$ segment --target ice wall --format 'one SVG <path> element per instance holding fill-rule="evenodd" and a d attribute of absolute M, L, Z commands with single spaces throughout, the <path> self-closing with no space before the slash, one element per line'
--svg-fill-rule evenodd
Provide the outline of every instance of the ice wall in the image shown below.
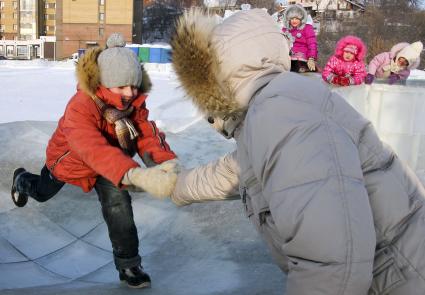
<path fill-rule="evenodd" d="M 399 85 L 377 84 L 334 88 L 333 90 L 341 95 L 358 111 L 370 120 L 374 126 L 382 140 L 390 145 L 395 151 L 401 159 L 408 163 L 411 168 L 417 171 L 425 170 L 425 86 L 420 83 L 415 83 L 412 85 Z"/>

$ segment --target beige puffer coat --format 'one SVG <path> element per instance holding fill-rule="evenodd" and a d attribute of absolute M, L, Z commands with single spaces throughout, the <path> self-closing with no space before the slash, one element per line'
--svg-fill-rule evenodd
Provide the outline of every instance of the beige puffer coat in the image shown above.
<path fill-rule="evenodd" d="M 263 68 L 245 64 L 238 67 L 226 61 L 225 55 L 242 56 L 245 63 L 251 55 L 256 60 L 264 43 L 257 44 L 258 34 L 251 33 L 264 26 L 262 38 L 270 37 L 272 48 L 280 39 L 268 31 L 274 24 L 267 25 L 268 17 L 259 10 L 237 13 L 210 31 L 196 30 L 197 21 L 193 22 L 190 14 L 179 24 L 178 29 L 194 30 L 210 41 L 211 49 L 219 60 L 217 71 L 209 71 L 210 82 L 216 80 L 219 93 L 206 105 L 199 98 L 208 86 L 194 83 L 186 84 L 191 78 L 182 70 L 197 53 L 185 57 L 179 47 L 191 34 L 182 37 L 178 32 L 173 44 L 176 69 L 182 84 L 203 112 L 224 121 L 222 133 L 233 136 L 237 143 L 237 151 L 206 166 L 195 168 L 180 175 L 172 200 L 179 204 L 227 198 L 238 184 L 248 217 L 266 241 L 281 269 L 287 273 L 286 295 L 373 295 L 377 294 L 404 295 L 417 295 L 425 293 L 425 226 L 424 189 L 415 176 L 379 139 L 370 123 L 353 109 L 338 95 L 330 92 L 322 81 L 286 72 L 281 66 L 281 73 L 265 73 Z M 242 123 L 231 130 L 226 129 L 227 121 L 238 114 L 235 110 L 248 109 Z M 222 72 L 241 83 L 228 83 L 230 92 L 219 86 Z M 239 86 L 246 80 L 261 80 L 256 89 L 242 91 Z M 226 40 L 238 35 L 239 44 L 235 47 Z M 267 51 L 261 60 L 273 60 Z M 223 107 L 229 99 L 237 104 Z M 206 60 L 200 59 L 196 63 L 209 64 Z M 249 100 L 241 94 L 251 93 Z M 221 102 L 215 108 L 212 101 Z"/>

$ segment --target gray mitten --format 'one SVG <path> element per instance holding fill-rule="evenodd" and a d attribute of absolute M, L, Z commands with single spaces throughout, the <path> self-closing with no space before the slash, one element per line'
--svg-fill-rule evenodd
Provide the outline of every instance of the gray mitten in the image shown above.
<path fill-rule="evenodd" d="M 156 198 L 163 199 L 170 196 L 174 189 L 177 179 L 177 173 L 179 173 L 179 165 L 177 159 L 173 159 L 165 162 L 156 166 L 149 168 L 143 168 L 139 167 L 133 168 L 127 171 L 121 182 L 124 185 L 132 185 L 137 187 L 149 193 Z"/>

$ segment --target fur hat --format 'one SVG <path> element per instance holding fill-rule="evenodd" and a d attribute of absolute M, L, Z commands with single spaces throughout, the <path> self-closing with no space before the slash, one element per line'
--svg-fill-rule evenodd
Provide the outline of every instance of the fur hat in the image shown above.
<path fill-rule="evenodd" d="M 118 33 L 114 33 L 107 39 L 107 48 L 101 52 L 98 58 L 98 63 L 100 74 L 100 81 L 102 85 L 108 88 L 114 87 L 127 86 L 129 85 L 139 87 L 142 81 L 141 66 L 135 53 L 130 49 L 125 47 L 125 41 L 122 35 Z"/>
<path fill-rule="evenodd" d="M 308 16 L 307 12 L 304 8 L 304 7 L 298 4 L 293 4 L 295 5 L 289 5 L 286 9 L 284 13 L 284 24 L 286 28 L 290 28 L 290 20 L 293 18 L 297 18 L 301 20 L 301 24 L 298 29 L 303 29 L 307 21 Z"/>
<path fill-rule="evenodd" d="M 290 70 L 289 45 L 287 39 L 283 36 L 275 24 L 273 18 L 261 9 L 255 9 L 237 12 L 220 23 L 199 9 L 190 9 L 177 21 L 176 32 L 171 43 L 173 51 L 172 56 L 173 65 L 179 80 L 188 95 L 199 109 L 208 116 L 219 117 L 227 116 L 232 113 L 242 111 L 247 108 L 250 100 L 256 92 L 270 81 L 277 75 Z"/>
<path fill-rule="evenodd" d="M 405 47 L 401 50 L 399 52 L 397 55 L 397 59 L 401 57 L 405 58 L 409 63 L 409 65 L 412 65 L 416 63 L 419 59 L 421 53 L 423 49 L 423 45 L 422 42 L 418 41 L 411 44 Z"/>
<path fill-rule="evenodd" d="M 101 80 L 101 74 L 99 62 L 99 58 L 103 52 L 110 50 L 130 50 L 126 48 L 114 48 L 113 46 L 117 41 L 111 41 L 107 46 L 112 46 L 112 48 L 107 49 L 103 49 L 100 47 L 95 47 L 88 50 L 85 53 L 78 61 L 76 67 L 76 73 L 78 84 L 78 88 L 89 96 L 93 96 L 97 92 L 98 88 L 101 84 L 106 87 L 107 87 Z M 146 71 L 140 65 L 137 60 L 137 66 L 133 61 L 132 56 L 136 56 L 132 51 L 129 55 L 128 52 L 124 53 L 131 57 L 130 61 L 134 64 L 134 68 L 129 72 L 136 72 L 138 77 L 140 70 L 140 81 L 142 82 L 139 86 L 140 92 L 145 93 L 151 89 L 151 81 Z M 123 38 L 119 38 L 113 33 L 114 37 L 108 39 L 108 41 L 117 38 L 123 40 Z M 125 82 L 129 85 L 133 85 L 129 82 Z M 128 73 L 125 73 L 125 78 Z"/>

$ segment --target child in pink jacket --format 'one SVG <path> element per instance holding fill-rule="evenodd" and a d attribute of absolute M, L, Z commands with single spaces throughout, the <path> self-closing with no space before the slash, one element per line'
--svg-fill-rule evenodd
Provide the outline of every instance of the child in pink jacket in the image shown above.
<path fill-rule="evenodd" d="M 316 72 L 317 46 L 316 36 L 312 25 L 307 24 L 308 15 L 305 9 L 299 5 L 291 5 L 285 10 L 284 17 L 284 26 L 282 29 L 283 32 L 291 35 L 293 43 L 291 51 L 291 71 L 296 72 L 305 72 L 309 71 Z"/>
<path fill-rule="evenodd" d="M 401 80 L 406 80 L 410 74 L 410 70 L 418 68 L 420 61 L 420 54 L 423 48 L 423 44 L 419 41 L 411 44 L 407 43 L 399 43 L 393 46 L 389 52 L 384 52 L 377 55 L 373 58 L 368 67 L 368 74 L 365 80 L 365 84 L 371 84 L 375 78 L 388 79 L 388 84 L 393 84 Z"/>
<path fill-rule="evenodd" d="M 328 61 L 322 73 L 323 80 L 331 84 L 341 86 L 358 85 L 362 83 L 366 76 L 366 69 L 364 61 L 366 53 L 366 47 L 362 40 L 354 36 L 346 36 L 339 40 L 336 46 L 335 53 Z"/>

